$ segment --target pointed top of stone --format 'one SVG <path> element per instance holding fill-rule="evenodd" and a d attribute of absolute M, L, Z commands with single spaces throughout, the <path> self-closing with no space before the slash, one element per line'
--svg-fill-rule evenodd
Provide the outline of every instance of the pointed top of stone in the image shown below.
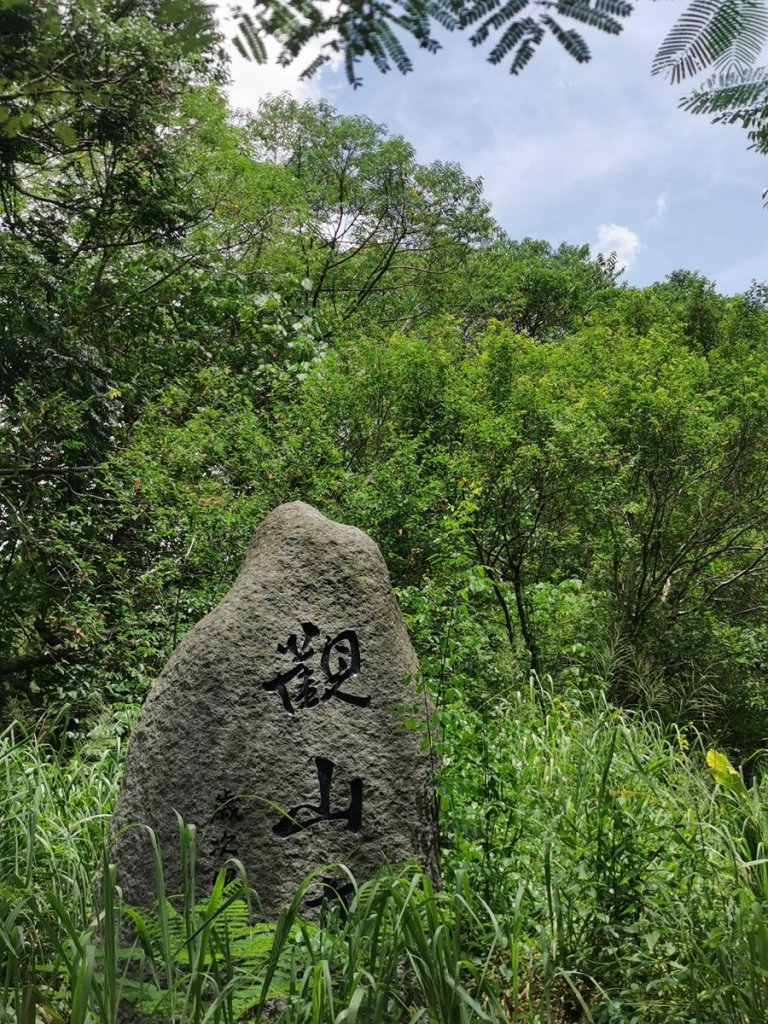
<path fill-rule="evenodd" d="M 339 523 L 326 517 L 316 507 L 299 500 L 279 505 L 267 515 L 255 533 L 247 550 L 243 570 L 247 570 L 252 560 L 265 549 L 274 551 L 277 546 L 284 544 L 294 550 L 300 547 L 314 548 L 323 544 L 329 544 L 334 553 L 354 557 L 363 549 L 379 561 L 386 572 L 386 566 L 377 546 L 371 538 L 356 527 Z"/>

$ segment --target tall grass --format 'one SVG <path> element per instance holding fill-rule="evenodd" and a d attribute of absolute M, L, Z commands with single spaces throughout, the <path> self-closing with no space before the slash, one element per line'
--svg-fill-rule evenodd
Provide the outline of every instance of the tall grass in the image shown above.
<path fill-rule="evenodd" d="M 228 883 L 222 868 L 208 898 L 193 904 L 193 875 L 188 873 L 183 892 L 169 895 L 163 888 L 161 860 L 157 858 L 158 903 L 151 913 L 123 906 L 112 867 L 105 863 L 104 897 L 99 913 L 82 929 L 58 898 L 33 900 L 27 908 L 27 923 L 48 936 L 53 955 L 45 966 L 38 962 L 38 979 L 28 982 L 31 966 L 7 946 L 5 1019 L 34 1022 L 38 1007 L 47 1018 L 79 1024 L 157 1019 L 178 1024 L 274 1020 L 292 1024 L 351 1024 L 364 1020 L 374 1024 L 425 1019 L 447 1024 L 505 1020 L 492 965 L 495 949 L 506 944 L 500 924 L 488 913 L 479 914 L 463 876 L 449 894 L 435 893 L 428 877 L 418 872 L 396 877 L 385 872 L 357 889 L 349 911 L 327 909 L 319 925 L 300 916 L 303 895 L 314 879 L 310 876 L 275 923 L 255 922 L 243 878 Z M 181 823 L 181 857 L 194 861 L 194 830 Z M 486 935 L 484 956 L 479 957 L 474 949 L 478 934 Z"/>
<path fill-rule="evenodd" d="M 67 935 L 84 929 L 94 910 L 94 887 L 107 834 L 109 815 L 117 794 L 122 752 L 121 731 L 112 719 L 106 733 L 102 722 L 72 750 L 65 749 L 66 737 L 56 747 L 16 723 L 0 736 L 0 979 L 5 998 L 0 994 L 0 1021 L 36 1021 L 38 1007 L 46 1020 L 68 1020 L 70 1007 L 61 1008 L 54 999 L 55 978 Z"/>
<path fill-rule="evenodd" d="M 551 1022 L 754 1024 L 768 1020 L 768 788 L 760 779 L 747 786 L 725 761 L 711 758 L 695 734 L 664 727 L 649 717 L 624 713 L 583 695 L 558 696 L 535 680 L 492 697 L 446 679 L 440 710 L 444 766 L 441 784 L 444 888 L 438 893 L 420 872 L 383 873 L 356 888 L 347 912 L 332 899 L 315 920 L 301 910 L 310 877 L 277 921 L 259 920 L 243 869 L 223 866 L 211 893 L 195 898 L 195 827 L 179 822 L 183 885 L 180 893 L 167 892 L 156 845 L 157 904 L 151 912 L 125 906 L 105 846 L 107 823 L 118 785 L 122 740 L 104 726 L 71 749 L 55 748 L 16 726 L 0 742 L 0 1022 L 120 1022 L 138 1019 L 189 1024 L 279 1021 L 283 1024 L 394 1024 L 407 1021 L 465 1024 L 478 1021 Z"/>
<path fill-rule="evenodd" d="M 762 940 L 767 917 L 764 846 L 768 832 L 768 782 L 759 779 L 737 797 L 720 783 L 706 764 L 706 749 L 696 733 L 665 727 L 649 716 L 619 711 L 588 695 L 555 695 L 536 680 L 490 698 L 448 692 L 441 714 L 445 748 L 442 784 L 444 864 L 462 865 L 497 914 L 523 897 L 522 912 L 528 951 L 535 945 L 539 956 L 529 955 L 529 988 L 544 1020 L 583 1019 L 588 1011 L 598 1020 L 668 1024 L 673 1021 L 760 1021 L 768 998 Z M 753 992 L 748 1010 L 741 992 Z"/>
<path fill-rule="evenodd" d="M 183 887 L 179 894 L 166 891 L 161 852 L 152 836 L 158 901 L 151 912 L 124 906 L 105 843 L 108 815 L 115 798 L 120 766 L 119 743 L 111 747 L 90 740 L 70 754 L 51 748 L 17 727 L 3 734 L 0 755 L 3 768 L 0 915 L 0 1020 L 35 1024 L 39 1019 L 77 1024 L 152 1019 L 189 1024 L 229 1024 L 246 1019 L 333 1024 L 426 1019 L 452 1024 L 504 1019 L 494 965 L 495 952 L 508 944 L 502 926 L 472 893 L 462 872 L 450 890 L 436 893 L 428 877 L 417 871 L 398 876 L 385 872 L 356 890 L 348 913 L 331 903 L 318 923 L 302 919 L 300 911 L 305 892 L 315 879 L 310 876 L 276 922 L 257 921 L 243 869 L 231 883 L 223 867 L 209 896 L 196 902 L 195 827 L 179 821 Z"/>

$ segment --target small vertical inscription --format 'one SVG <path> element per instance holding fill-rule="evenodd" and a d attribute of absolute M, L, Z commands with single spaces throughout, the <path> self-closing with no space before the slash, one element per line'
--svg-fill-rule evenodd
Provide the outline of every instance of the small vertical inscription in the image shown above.
<path fill-rule="evenodd" d="M 216 795 L 214 799 L 215 808 L 209 826 L 211 832 L 207 849 L 208 854 L 217 865 L 231 858 L 240 856 L 237 832 L 237 826 L 243 819 L 242 801 L 233 791 L 226 789 Z M 227 883 L 236 875 L 234 868 L 228 866 L 226 876 Z"/>

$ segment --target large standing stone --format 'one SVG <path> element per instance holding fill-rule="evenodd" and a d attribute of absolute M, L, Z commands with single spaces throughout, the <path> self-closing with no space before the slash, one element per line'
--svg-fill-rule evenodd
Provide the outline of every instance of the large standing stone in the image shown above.
<path fill-rule="evenodd" d="M 359 880 L 371 876 L 381 864 L 418 858 L 433 874 L 436 870 L 435 821 L 430 787 L 433 764 L 423 727 L 430 708 L 416 681 L 417 663 L 378 547 L 359 529 L 331 522 L 311 506 L 297 501 L 274 509 L 255 534 L 240 575 L 221 603 L 186 635 L 149 694 L 132 735 L 122 787 L 112 826 L 120 882 L 128 902 L 147 906 L 154 898 L 154 877 L 146 830 L 124 826 L 142 822 L 154 828 L 165 854 L 167 891 L 179 891 L 178 825 L 174 812 L 198 826 L 198 877 L 202 889 L 228 857 L 240 858 L 267 914 L 273 915 L 290 900 L 302 879 L 312 870 L 337 861 L 348 865 Z"/>

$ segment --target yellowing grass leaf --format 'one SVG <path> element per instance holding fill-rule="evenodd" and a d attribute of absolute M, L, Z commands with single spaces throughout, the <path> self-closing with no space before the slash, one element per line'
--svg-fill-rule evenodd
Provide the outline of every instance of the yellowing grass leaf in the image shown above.
<path fill-rule="evenodd" d="M 732 788 L 739 785 L 741 781 L 739 774 L 732 765 L 727 755 L 714 749 L 709 749 L 706 755 L 706 763 L 711 770 L 715 779 L 718 784 L 728 788 Z"/>

